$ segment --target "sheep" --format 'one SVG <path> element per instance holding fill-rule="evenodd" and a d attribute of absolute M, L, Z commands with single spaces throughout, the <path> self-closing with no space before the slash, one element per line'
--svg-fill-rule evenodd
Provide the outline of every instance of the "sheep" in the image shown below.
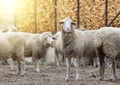
<path fill-rule="evenodd" d="M 0 25 L 0 33 L 11 32 L 18 32 L 18 28 L 13 25 Z M 7 62 L 10 66 L 10 69 L 13 70 L 14 70 L 14 62 L 10 56 L 9 59 L 8 58 Z"/>
<path fill-rule="evenodd" d="M 56 53 L 56 62 L 57 62 L 57 66 L 59 66 L 60 65 L 60 58 L 63 58 L 61 59 L 63 64 L 64 62 L 63 52 L 62 52 L 62 35 L 61 32 L 59 31 L 54 35 L 54 38 L 55 38 L 55 53 Z M 92 52 L 94 55 L 91 55 L 91 56 L 94 56 L 95 54 L 94 46 L 93 46 L 93 38 L 94 38 L 95 31 L 92 31 L 92 30 L 86 30 L 86 31 L 84 31 L 85 35 L 88 36 L 86 37 L 86 43 L 85 44 L 87 44 L 87 49 L 86 49 L 87 51 L 90 50 L 90 52 Z M 85 66 L 89 64 L 89 59 L 87 57 L 82 57 L 80 63 L 82 63 L 80 65 L 82 65 Z M 74 60 L 75 60 L 73 57 L 71 61 L 71 64 L 73 64 L 74 65 L 75 63 L 74 63 Z M 89 44 L 92 45 L 92 46 L 90 47 L 90 49 L 88 49 Z M 84 30 L 79 28 L 79 30 L 82 30 L 83 31 Z M 89 39 L 87 37 L 89 37 Z M 92 43 L 92 44 L 91 44 Z M 92 48 L 92 49 L 91 48 Z M 91 49 L 91 50 L 90 49 Z"/>
<path fill-rule="evenodd" d="M 56 58 L 57 66 L 61 65 L 60 64 L 60 60 L 61 60 L 64 65 L 64 59 L 62 49 L 62 35 L 60 31 L 59 31 L 54 35 L 55 41 L 55 48 Z M 80 60 L 81 63 L 79 64 L 85 66 L 89 63 L 89 59 L 85 57 L 82 57 L 81 62 Z M 89 31 L 83 28 L 80 28 L 77 30 L 86 31 L 85 33 L 89 38 L 89 34 L 93 41 L 93 35 L 94 35 L 91 30 L 90 33 L 88 33 Z M 72 58 L 71 63 L 72 64 L 74 65 L 74 58 Z M 63 59 L 60 59 L 61 57 Z M 91 36 L 90 34 L 91 32 Z M 88 39 L 87 40 L 88 42 Z"/>
<path fill-rule="evenodd" d="M 56 60 L 57 66 L 60 66 L 60 64 L 64 64 L 65 62 L 63 61 L 65 61 L 63 56 L 62 45 L 63 45 L 62 40 L 62 35 L 60 31 L 59 31 L 54 35 L 55 41 L 55 48 Z M 83 62 L 86 60 L 85 57 L 84 58 L 83 56 L 81 61 L 83 61 L 82 64 L 85 65 L 86 63 L 87 62 Z M 74 64 L 75 60 L 73 57 L 71 60 L 71 65 L 72 63 L 75 67 L 75 62 Z M 78 30 L 82 30 L 84 29 L 80 29 Z"/>
<path fill-rule="evenodd" d="M 76 58 L 76 65 L 75 63 L 76 71 L 76 80 L 79 80 L 80 76 L 79 75 L 79 63 L 80 59 L 83 55 L 84 51 L 84 38 L 85 36 L 83 32 L 79 30 L 76 29 L 75 31 L 74 27 L 75 23 L 69 18 L 65 18 L 64 20 L 59 23 L 62 25 L 61 29 L 62 27 L 61 31 L 62 35 L 62 39 L 63 47 L 62 46 L 63 50 L 63 54 L 66 59 L 67 70 L 67 74 L 65 80 L 66 81 L 68 81 L 70 76 L 70 70 L 71 58 Z"/>
<path fill-rule="evenodd" d="M 36 34 L 24 35 L 23 33 L 24 38 L 25 36 L 29 37 L 25 39 L 28 39 L 26 40 L 25 49 L 25 56 L 27 57 L 32 56 L 32 57 L 35 62 L 35 66 L 36 70 L 35 68 L 36 72 L 39 72 L 40 71 L 39 66 L 39 60 L 42 58 L 44 58 L 47 50 L 50 46 L 53 47 L 54 39 L 53 41 L 53 36 L 51 32 L 44 32 L 40 34 Z"/>
<path fill-rule="evenodd" d="M 0 33 L 0 60 L 3 60 L 4 61 L 8 59 L 10 55 L 12 59 L 17 61 L 18 63 L 18 73 L 16 74 L 20 75 L 24 75 L 25 73 L 25 69 L 24 54 L 24 48 L 25 42 L 24 38 L 18 35 L 17 33 L 10 32 L 8 33 Z"/>
<path fill-rule="evenodd" d="M 110 63 L 111 63 L 111 80 L 115 80 L 117 79 L 116 70 L 116 64 L 115 59 L 118 58 L 119 58 L 120 50 L 119 51 L 120 47 L 120 29 L 113 27 L 102 27 L 101 29 L 97 30 L 96 34 L 95 32 L 94 40 L 94 44 L 97 56 L 99 57 L 100 67 L 100 80 L 103 80 L 104 77 L 103 77 L 105 69 L 105 65 L 104 65 L 105 63 L 104 58 L 106 57 L 108 58 Z"/>
<path fill-rule="evenodd" d="M 56 62 L 58 67 L 61 63 L 62 62 L 62 64 L 64 64 L 64 57 L 63 57 L 63 52 L 62 52 L 62 44 L 64 44 L 62 43 L 62 34 L 61 34 L 61 31 L 59 31 L 56 34 L 54 34 L 54 38 L 55 38 L 55 54 L 56 54 Z M 85 31 L 85 29 L 84 28 L 79 28 L 79 30 L 81 30 L 81 31 Z M 73 64 L 74 63 L 74 59 L 71 60 L 71 64 Z M 60 62 L 60 61 L 62 61 Z"/>
<path fill-rule="evenodd" d="M 54 36 L 55 40 L 54 44 L 55 42 L 55 47 L 54 45 L 55 49 L 56 59 L 57 66 L 58 66 L 62 63 L 60 63 L 60 58 L 61 58 L 63 65 L 64 63 L 64 59 L 62 49 L 62 35 L 60 31 L 58 31 Z"/>

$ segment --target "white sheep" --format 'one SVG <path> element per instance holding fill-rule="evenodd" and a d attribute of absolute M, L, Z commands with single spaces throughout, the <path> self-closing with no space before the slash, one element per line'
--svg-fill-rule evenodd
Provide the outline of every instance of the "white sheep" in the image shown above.
<path fill-rule="evenodd" d="M 55 43 L 55 47 L 54 45 L 55 49 L 56 59 L 57 66 L 58 66 L 65 63 L 65 59 L 64 58 L 62 48 L 63 50 L 62 45 L 63 47 L 62 39 L 62 35 L 61 31 L 58 31 L 55 35 L 54 33 Z M 75 58 L 72 58 L 71 61 L 71 65 L 72 63 L 75 67 Z M 81 61 L 83 61 L 82 64 L 84 63 L 84 60 Z M 83 56 L 82 59 L 84 58 Z M 80 28 L 80 30 L 81 30 L 81 29 Z"/>
<path fill-rule="evenodd" d="M 94 42 L 94 43 L 96 50 L 97 56 L 99 57 L 100 63 L 100 78 L 101 76 L 100 80 L 101 79 L 105 78 L 103 76 L 105 68 L 105 64 L 104 66 L 105 63 L 104 61 L 105 55 L 109 60 L 110 58 L 111 66 L 111 75 L 112 73 L 111 78 L 112 80 L 116 80 L 117 79 L 116 70 L 116 66 L 115 59 L 118 58 L 119 58 L 120 50 L 120 29 L 113 27 L 104 27 L 98 30 L 97 31 L 95 35 Z"/>
<path fill-rule="evenodd" d="M 35 67 L 37 72 L 39 72 L 40 71 L 39 66 L 39 61 L 41 58 L 45 58 L 45 56 L 47 49 L 51 46 L 53 46 L 53 41 L 54 43 L 53 36 L 51 33 L 52 32 L 44 32 L 40 34 L 27 34 L 29 35 L 21 33 L 19 33 L 23 36 L 27 38 L 24 39 L 26 39 L 25 52 L 25 56 L 28 57 L 32 56 L 32 57 L 35 62 Z"/>
<path fill-rule="evenodd" d="M 10 25 L 0 25 L 0 33 L 11 32 L 18 32 L 18 28 L 14 25 L 12 24 Z M 7 62 L 9 65 L 11 70 L 14 70 L 15 66 L 14 68 L 14 62 L 12 58 L 10 56 L 8 60 L 7 61 Z"/>
<path fill-rule="evenodd" d="M 64 20 L 59 23 L 62 24 L 62 32 L 61 30 L 62 34 L 62 38 L 63 48 L 62 46 L 63 50 L 63 54 L 65 58 L 66 57 L 67 72 L 67 75 L 65 79 L 67 82 L 70 77 L 70 72 L 71 58 L 76 58 L 76 63 L 75 65 L 77 74 L 76 75 L 76 80 L 79 80 L 80 75 L 79 74 L 79 66 L 80 58 L 83 57 L 84 49 L 84 38 L 85 36 L 83 32 L 79 30 L 76 29 L 75 31 L 74 27 L 75 23 L 69 18 L 65 18 Z"/>
<path fill-rule="evenodd" d="M 62 35 L 60 31 L 58 32 L 54 35 L 55 41 L 55 47 L 56 61 L 58 67 L 61 63 L 64 64 L 64 59 L 62 49 L 62 44 L 63 46 L 62 39 Z"/>
<path fill-rule="evenodd" d="M 18 63 L 18 74 L 23 75 L 24 75 L 25 71 L 25 67 L 24 56 L 24 50 L 25 40 L 20 36 L 16 33 L 12 32 L 8 32 L 10 33 L 0 33 L 0 60 L 3 60 L 4 61 L 8 59 L 10 55 L 12 59 L 17 61 Z"/>

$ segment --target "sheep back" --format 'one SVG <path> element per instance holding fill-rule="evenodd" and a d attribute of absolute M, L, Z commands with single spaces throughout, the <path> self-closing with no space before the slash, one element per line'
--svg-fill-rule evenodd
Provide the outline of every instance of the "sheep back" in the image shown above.
<path fill-rule="evenodd" d="M 15 60 L 16 56 L 19 57 L 24 55 L 24 46 L 25 42 L 23 38 L 16 33 L 10 32 L 12 33 L 0 33 L 0 54 L 1 58 L 0 56 L 1 59 L 5 58 L 6 59 L 10 56 L 14 57 Z"/>
<path fill-rule="evenodd" d="M 110 56 L 108 57 L 114 58 L 120 54 L 119 47 L 120 49 L 120 42 L 119 44 L 120 40 L 120 29 L 112 27 L 104 27 L 100 29 L 96 32 L 95 37 L 94 43 L 96 48 L 101 48 L 104 52 L 105 56 Z"/>

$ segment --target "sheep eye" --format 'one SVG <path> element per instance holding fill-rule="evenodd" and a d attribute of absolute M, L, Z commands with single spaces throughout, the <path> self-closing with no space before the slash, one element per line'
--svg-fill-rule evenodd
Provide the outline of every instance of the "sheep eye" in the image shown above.
<path fill-rule="evenodd" d="M 56 40 L 56 38 L 54 37 L 51 38 L 54 40 Z"/>
<path fill-rule="evenodd" d="M 43 38 L 46 40 L 47 40 L 48 37 Z"/>

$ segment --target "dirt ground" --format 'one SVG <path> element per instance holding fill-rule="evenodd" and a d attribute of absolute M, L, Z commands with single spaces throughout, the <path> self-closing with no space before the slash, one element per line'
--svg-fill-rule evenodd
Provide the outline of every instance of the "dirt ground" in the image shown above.
<path fill-rule="evenodd" d="M 15 73 L 15 71 L 10 71 L 9 66 L 7 65 L 2 65 L 4 66 L 0 66 L 0 85 L 120 85 L 120 81 L 119 79 L 115 81 L 110 81 L 110 69 L 106 69 L 105 74 L 105 79 L 102 81 L 99 80 L 99 68 L 88 66 L 90 67 L 80 67 L 81 80 L 79 81 L 75 81 L 75 69 L 73 66 L 71 69 L 71 77 L 69 81 L 67 82 L 64 81 L 64 79 L 66 75 L 66 67 L 64 66 L 58 66 L 60 67 L 54 66 L 41 66 L 41 71 L 38 73 L 37 74 L 34 70 L 34 66 L 32 65 L 27 65 L 27 70 L 25 76 L 8 75 L 11 73 Z M 120 78 L 120 69 L 117 69 L 118 78 Z"/>

